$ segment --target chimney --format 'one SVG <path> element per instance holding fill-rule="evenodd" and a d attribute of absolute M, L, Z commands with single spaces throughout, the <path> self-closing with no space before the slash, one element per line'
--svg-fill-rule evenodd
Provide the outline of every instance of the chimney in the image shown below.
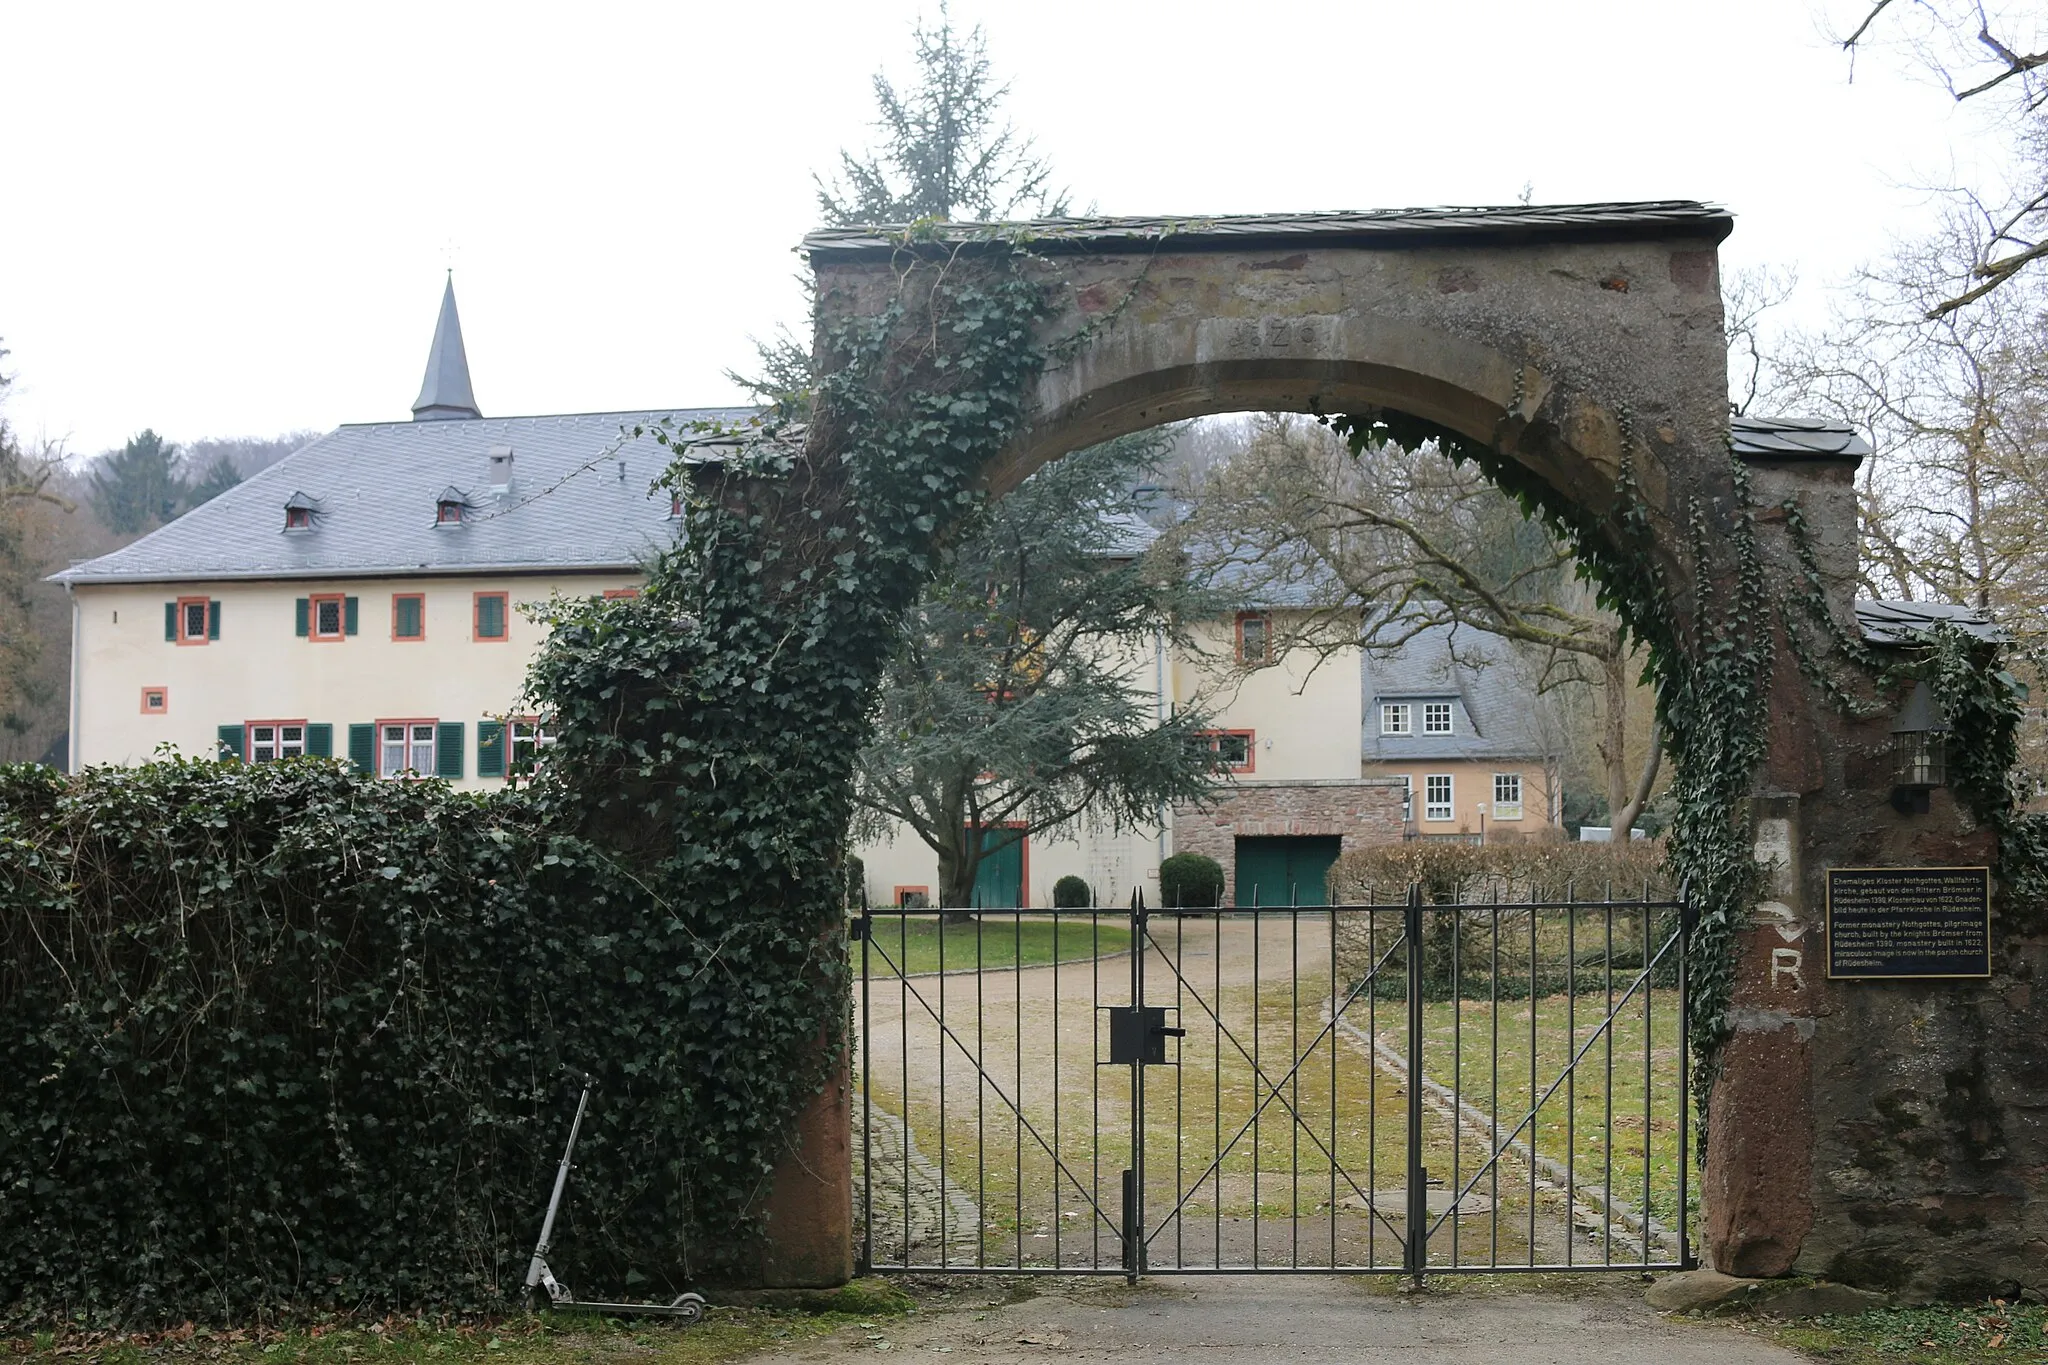
<path fill-rule="evenodd" d="M 491 489 L 502 494 L 509 491 L 512 482 L 513 460 L 513 448 L 508 445 L 490 447 L 488 453 L 489 472 L 487 482 Z"/>

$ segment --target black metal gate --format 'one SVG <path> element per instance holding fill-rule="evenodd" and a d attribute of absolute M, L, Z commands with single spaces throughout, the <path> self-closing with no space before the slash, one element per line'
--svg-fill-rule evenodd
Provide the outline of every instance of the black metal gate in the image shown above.
<path fill-rule="evenodd" d="M 1323 907 L 1159 911 L 983 909 L 968 915 L 875 908 L 856 921 L 859 1102 L 857 1235 L 863 1271 L 1032 1274 L 1482 1272 L 1684 1268 L 1693 1265 L 1685 986 L 1689 915 L 1683 896 L 1430 903 L 1416 887 L 1397 900 Z"/>

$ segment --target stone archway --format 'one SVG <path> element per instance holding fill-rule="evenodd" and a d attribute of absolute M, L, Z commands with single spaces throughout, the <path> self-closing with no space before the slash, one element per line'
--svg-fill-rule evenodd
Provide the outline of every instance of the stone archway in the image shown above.
<path fill-rule="evenodd" d="M 1000 240 L 978 225 L 944 225 L 913 240 L 860 228 L 816 232 L 803 244 L 816 273 L 820 351 L 837 324 L 881 313 L 909 268 L 971 269 L 974 256 L 1027 242 L 1058 301 L 1041 334 L 1056 358 L 1037 381 L 1023 433 L 982 471 L 998 494 L 1060 454 L 1118 434 L 1196 415 L 1251 410 L 1400 410 L 1490 448 L 1618 541 L 1624 462 L 1673 589 L 1674 630 L 1689 634 L 1698 591 L 1734 568 L 1724 558 L 1741 505 L 1731 450 L 1748 466 L 1765 575 L 1787 582 L 1814 581 L 1828 619 L 1853 632 L 1856 537 L 1852 450 L 1730 440 L 1716 246 L 1734 226 L 1725 210 L 1682 201 L 1555 208 L 1462 209 L 1197 220 L 1115 219 L 1016 225 Z M 1950 1197 L 1934 1175 L 1899 1181 L 1855 1142 L 1874 1120 L 1868 1073 L 1900 1059 L 1917 995 L 1911 988 L 1842 990 L 1812 967 L 1828 863 L 1988 862 L 1982 840 L 1948 803 L 1940 828 L 1914 827 L 1888 807 L 1886 718 L 1845 716 L 1804 672 L 1780 622 L 1771 673 L 1768 751 L 1748 794 L 1767 885 L 1755 921 L 1735 926 L 1735 981 L 1704 1182 L 1709 1262 L 1737 1274 L 1809 1273 L 1927 1287 L 1958 1257 L 1986 1282 L 2018 1279 L 2032 1225 L 2027 1195 L 1991 1195 L 1990 1173 L 1969 1247 L 1924 1248 L 1887 1209 Z M 831 469 L 834 435 L 812 432 L 810 469 Z M 1966 1055 L 1971 1027 L 1943 1046 Z M 1942 1140 L 1965 1160 L 1968 1134 Z M 1804 524 L 1806 562 L 1786 510 Z M 1885 1261 L 1900 1254 L 1922 1260 L 1903 1271 Z"/>

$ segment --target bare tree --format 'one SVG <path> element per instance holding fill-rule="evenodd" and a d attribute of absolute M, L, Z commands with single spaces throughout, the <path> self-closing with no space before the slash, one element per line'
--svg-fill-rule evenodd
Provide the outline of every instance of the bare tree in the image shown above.
<path fill-rule="evenodd" d="M 1980 301 L 2016 279 L 2048 254 L 2048 80 L 2048 17 L 2037 4 L 1983 0 L 1858 0 L 1859 21 L 1838 40 L 1851 57 L 1873 46 L 1894 50 L 1938 81 L 1956 101 L 1984 109 L 1990 130 L 2007 138 L 2010 184 L 1994 191 L 1958 185 L 1950 190 L 1959 208 L 1977 221 L 1980 249 L 1951 284 L 1927 300 L 1927 316 L 1938 319 Z"/>
<path fill-rule="evenodd" d="M 1314 601 L 1295 642 L 1327 650 L 1358 643 L 1370 652 L 1393 654 L 1430 628 L 1474 631 L 1509 642 L 1531 659 L 1541 691 L 1589 687 L 1597 700 L 1595 746 L 1617 840 L 1625 839 L 1651 797 L 1662 765 L 1662 738 L 1657 726 L 1631 754 L 1631 709 L 1640 707 L 1641 658 L 1620 622 L 1596 606 L 1567 549 L 1473 468 L 1457 466 L 1428 445 L 1413 450 L 1382 440 L 1355 455 L 1332 431 L 1302 419 L 1276 415 L 1257 418 L 1239 455 L 1210 473 L 1177 536 L 1189 556 L 1245 581 L 1288 584 Z"/>

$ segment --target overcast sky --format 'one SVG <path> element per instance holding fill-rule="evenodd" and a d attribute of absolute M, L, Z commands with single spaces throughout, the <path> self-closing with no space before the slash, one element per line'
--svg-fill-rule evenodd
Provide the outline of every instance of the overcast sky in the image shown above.
<path fill-rule="evenodd" d="M 719 404 L 738 397 L 723 373 L 750 360 L 750 338 L 802 321 L 796 243 L 816 218 L 810 173 L 868 139 L 873 71 L 907 72 L 910 23 L 936 0 L 553 5 L 0 3 L 6 206 L 0 213 L 0 341 L 16 381 L 4 414 L 22 435 L 92 454 L 149 425 L 177 441 L 406 417 L 420 382 L 445 267 L 453 265 L 476 394 L 487 416 Z M 1109 213 L 1197 214 L 1514 202 L 1528 184 L 1537 204 L 1670 197 L 1721 201 L 1738 217 L 1723 263 L 1796 266 L 1806 286 L 1801 315 L 1822 317 L 1821 288 L 1928 218 L 1928 185 L 1971 170 L 1971 121 L 1902 61 L 1864 59 L 1855 75 L 1825 35 L 1861 15 L 1863 0 L 1389 0 L 1133 3 L 1119 0 L 958 0 L 955 20 L 984 25 L 1018 125 L 1033 132 L 1078 205 Z"/>

